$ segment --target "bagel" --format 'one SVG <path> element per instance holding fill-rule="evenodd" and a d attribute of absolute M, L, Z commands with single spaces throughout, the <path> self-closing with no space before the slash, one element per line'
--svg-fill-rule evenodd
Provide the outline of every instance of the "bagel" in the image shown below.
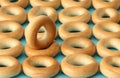
<path fill-rule="evenodd" d="M 0 21 L 14 21 L 19 23 L 22 24 L 26 21 L 27 15 L 24 9 L 16 5 L 8 5 L 10 6 L 5 6 L 0 8 Z"/>
<path fill-rule="evenodd" d="M 22 38 L 23 34 L 24 34 L 24 30 L 20 24 L 15 22 L 9 21 L 0 21 L 0 37 L 4 36 L 13 38 L 18 39 Z"/>
<path fill-rule="evenodd" d="M 97 53 L 100 55 L 98 56 L 105 57 L 111 56 L 120 55 L 120 39 L 118 38 L 114 38 L 113 37 L 109 38 L 101 39 L 97 44 Z"/>
<path fill-rule="evenodd" d="M 104 21 L 100 23 L 97 23 L 93 28 L 93 32 L 94 36 L 98 39 L 102 39 L 111 37 L 115 37 L 120 38 L 120 25 L 116 23 L 108 21 Z"/>
<path fill-rule="evenodd" d="M 0 78 L 12 78 L 17 75 L 21 72 L 21 65 L 17 59 L 11 56 L 1 55 L 0 56 Z"/>
<path fill-rule="evenodd" d="M 50 7 L 48 7 L 36 6 L 37 7 L 33 7 L 28 13 L 28 20 L 30 21 L 34 20 L 35 17 L 42 16 L 47 16 L 51 18 L 53 22 L 54 20 L 54 23 L 57 19 L 58 14 L 57 14 L 56 10 Z"/>
<path fill-rule="evenodd" d="M 24 8 L 27 7 L 28 3 L 28 0 L 1 0 L 1 6 L 3 7 L 4 6 L 13 5 L 17 5 Z"/>
<path fill-rule="evenodd" d="M 69 7 L 71 8 L 66 8 L 60 11 L 59 16 L 59 21 L 62 23 L 70 22 L 74 21 L 85 22 L 87 23 L 90 19 L 91 17 L 88 11 L 89 10 L 84 9 L 86 8 L 76 7 Z"/>
<path fill-rule="evenodd" d="M 61 49 L 62 53 L 66 56 L 73 54 L 79 53 L 82 54 L 86 54 L 91 55 L 91 56 L 95 54 L 96 50 L 96 48 L 93 42 L 90 40 L 86 38 L 78 37 L 72 37 L 70 38 L 69 38 L 63 41 L 62 46 L 61 44 Z"/>
<path fill-rule="evenodd" d="M 43 49 L 49 47 L 53 42 L 55 38 L 56 32 L 56 28 L 55 24 L 50 18 L 45 16 L 40 16 L 42 17 L 35 18 L 35 20 L 29 23 L 25 30 L 25 36 L 27 43 L 30 48 L 37 49 Z M 42 26 L 45 27 L 46 31 L 47 31 L 43 37 L 39 39 L 37 38 L 37 34 L 39 30 Z"/>
<path fill-rule="evenodd" d="M 56 60 L 51 57 L 47 56 L 31 56 L 33 57 L 29 57 L 23 62 L 22 67 L 23 65 L 23 72 L 28 76 L 34 78 L 50 78 L 54 76 L 58 73 L 60 69 L 60 65 L 59 64 Z M 38 66 L 45 66 L 43 68 L 41 67 L 39 68 Z"/>
<path fill-rule="evenodd" d="M 63 73 L 72 78 L 86 78 L 91 76 L 95 74 L 98 70 L 99 65 L 98 64 L 94 58 L 88 55 L 83 54 L 79 54 L 75 53 L 77 54 L 73 54 L 66 57 L 62 60 L 61 66 Z"/>
<path fill-rule="evenodd" d="M 89 8 L 91 5 L 92 1 L 90 0 L 61 0 L 61 3 L 64 8 L 74 7 L 78 7 Z"/>
<path fill-rule="evenodd" d="M 19 41 L 13 38 L 5 37 L 0 37 L 0 55 L 7 55 L 15 57 L 17 57 L 22 53 L 23 47 L 22 43 Z"/>
<path fill-rule="evenodd" d="M 112 8 L 102 8 L 95 10 L 92 15 L 92 20 L 95 24 L 101 22 L 106 21 L 108 21 L 117 22 L 115 23 L 119 22 L 119 17 L 118 19 L 119 14 L 118 11 Z"/>
<path fill-rule="evenodd" d="M 56 9 L 59 8 L 61 0 L 30 0 L 30 4 L 34 7 L 35 6 L 44 6 L 51 7 Z"/>
<path fill-rule="evenodd" d="M 81 37 L 90 38 L 92 34 L 92 30 L 89 25 L 83 22 L 68 22 L 63 24 L 59 27 L 58 32 L 60 37 L 64 40 L 71 37 Z"/>

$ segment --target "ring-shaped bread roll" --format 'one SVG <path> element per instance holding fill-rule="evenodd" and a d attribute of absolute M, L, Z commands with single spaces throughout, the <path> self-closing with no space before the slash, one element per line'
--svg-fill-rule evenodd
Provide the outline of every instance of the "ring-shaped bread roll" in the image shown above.
<path fill-rule="evenodd" d="M 55 41 L 49 46 L 49 47 L 45 49 L 37 50 L 33 49 L 28 46 L 25 47 L 25 52 L 27 56 L 33 56 L 40 55 L 44 55 L 53 57 L 54 56 L 59 52 L 60 48 L 59 44 Z"/>
<path fill-rule="evenodd" d="M 99 55 L 99 56 L 104 57 L 112 56 L 119 55 L 120 55 L 120 39 L 118 38 L 111 38 L 113 37 L 109 38 L 101 39 L 97 44 L 97 51 Z"/>
<path fill-rule="evenodd" d="M 1 0 L 1 6 L 16 5 L 17 5 L 24 8 L 28 5 L 28 0 Z"/>
<path fill-rule="evenodd" d="M 22 67 L 23 65 L 23 69 L 24 73 L 30 77 L 35 78 L 50 78 L 54 76 L 58 73 L 60 69 L 60 65 L 59 64 L 54 58 L 47 56 L 31 56 L 33 57 L 29 57 L 24 61 Z M 39 69 L 40 66 L 44 66 L 40 68 Z"/>
<path fill-rule="evenodd" d="M 21 65 L 17 59 L 11 56 L 0 55 L 0 78 L 12 78 L 17 75 L 21 72 Z"/>
<path fill-rule="evenodd" d="M 28 16 L 28 20 L 30 21 L 34 20 L 35 17 L 42 16 L 47 16 L 51 18 L 54 22 L 57 20 L 58 15 L 55 9 L 54 9 L 50 7 L 47 7 L 38 6 L 34 7 L 29 11 Z"/>
<path fill-rule="evenodd" d="M 115 37 L 120 38 L 120 25 L 116 23 L 108 21 L 104 21 L 100 23 L 98 23 L 94 26 L 93 31 L 94 36 L 98 39 L 102 39 L 111 37 Z"/>
<path fill-rule="evenodd" d="M 60 37 L 64 40 L 71 37 L 83 37 L 90 38 L 92 34 L 92 30 L 89 25 L 83 22 L 68 22 L 63 24 L 62 24 L 59 29 L 58 32 Z"/>
<path fill-rule="evenodd" d="M 118 9 L 119 7 L 119 0 L 92 0 L 93 5 L 95 9 L 104 8 L 111 8 Z"/>
<path fill-rule="evenodd" d="M 62 70 L 64 73 L 65 74 L 72 78 L 87 78 L 95 74 L 98 70 L 98 64 L 94 58 L 88 55 L 82 54 L 74 54 L 70 55 L 66 57 L 62 60 L 61 66 Z"/>
<path fill-rule="evenodd" d="M 22 53 L 23 47 L 22 43 L 19 41 L 13 38 L 5 37 L 1 37 L 0 40 L 0 55 L 7 55 L 15 57 L 17 57 Z"/>
<path fill-rule="evenodd" d="M 43 49 L 49 47 L 53 42 L 55 38 L 56 32 L 56 28 L 55 24 L 49 17 L 45 16 L 40 16 L 42 17 L 36 17 L 35 20 L 29 23 L 25 30 L 25 36 L 27 43 L 30 48 L 37 49 Z M 39 30 L 42 26 L 45 27 L 46 31 L 46 32 L 42 38 L 38 39 L 37 38 L 37 34 Z"/>
<path fill-rule="evenodd" d="M 101 62 L 100 63 L 100 69 L 103 75 L 104 75 L 108 78 L 119 78 L 120 76 L 120 64 L 119 59 L 120 61 L 120 55 L 116 55 L 118 56 L 111 56 L 103 58 Z"/>
<path fill-rule="evenodd" d="M 5 6 L 0 8 L 0 21 L 13 21 L 17 22 L 21 24 L 25 22 L 26 20 L 27 15 L 26 14 L 25 10 L 23 8 L 16 5 L 8 5 L 10 6 Z"/>
<path fill-rule="evenodd" d="M 118 18 L 119 14 L 120 13 L 116 12 L 118 11 L 112 8 L 101 8 L 96 10 L 95 10 L 92 15 L 92 20 L 94 23 L 98 23 L 104 21 L 110 21 L 115 22 L 119 22 L 119 16 Z"/>
<path fill-rule="evenodd" d="M 0 37 L 4 36 L 9 37 L 16 38 L 14 39 L 19 39 L 23 36 L 24 30 L 20 24 L 15 22 L 9 21 L 0 21 Z"/>
<path fill-rule="evenodd" d="M 74 7 L 78 7 L 89 8 L 91 5 L 92 1 L 90 0 L 61 0 L 61 3 L 64 8 Z"/>
<path fill-rule="evenodd" d="M 30 0 L 30 4 L 34 7 L 35 6 L 44 6 L 51 7 L 56 9 L 59 8 L 61 1 L 62 0 Z"/>
<path fill-rule="evenodd" d="M 61 50 L 63 54 L 67 56 L 71 54 L 75 54 L 78 53 L 92 55 L 90 56 L 94 55 L 95 51 L 96 53 L 96 48 L 93 42 L 87 38 L 77 37 L 73 37 L 69 38 L 63 41 L 62 45 L 61 46 Z"/>
<path fill-rule="evenodd" d="M 69 7 L 71 8 L 66 8 L 60 11 L 59 15 L 59 19 L 61 23 L 69 22 L 74 21 L 84 22 L 88 22 L 89 21 L 91 17 L 89 13 L 85 8 L 77 7 Z"/>

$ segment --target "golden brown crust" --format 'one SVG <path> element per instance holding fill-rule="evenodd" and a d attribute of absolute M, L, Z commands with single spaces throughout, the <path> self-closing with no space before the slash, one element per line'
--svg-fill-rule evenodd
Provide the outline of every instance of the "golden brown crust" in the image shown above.
<path fill-rule="evenodd" d="M 73 37 L 69 38 L 63 41 L 62 45 L 61 46 L 61 50 L 63 54 L 67 56 L 71 54 L 77 54 L 75 53 L 85 54 L 92 55 L 90 56 L 94 55 L 95 51 L 96 53 L 96 48 L 93 42 L 90 40 L 86 38 L 78 37 Z M 74 48 L 77 47 L 78 47 L 78 48 Z M 81 48 L 79 48 L 79 47 L 80 47 Z"/>
<path fill-rule="evenodd" d="M 53 42 L 55 38 L 56 32 L 56 28 L 55 24 L 50 18 L 45 16 L 43 16 L 35 18 L 35 20 L 29 23 L 25 30 L 25 36 L 27 43 L 30 48 L 37 49 L 43 49 L 49 47 Z M 41 27 L 42 26 L 44 26 L 46 28 L 47 32 L 42 38 L 38 39 L 37 38 L 37 34 L 39 30 Z"/>
<path fill-rule="evenodd" d="M 120 39 L 118 38 L 104 38 L 106 39 L 101 39 L 97 44 L 97 50 L 98 54 L 102 57 L 106 57 L 111 56 L 120 55 L 120 50 L 119 52 L 120 48 Z M 119 50 L 115 50 L 115 51 L 107 48 L 111 48 L 112 47 L 117 49 Z"/>
<path fill-rule="evenodd" d="M 119 66 L 120 66 L 119 62 L 120 58 L 120 55 L 116 55 L 118 56 L 111 56 L 103 58 L 100 64 L 100 70 L 102 73 L 104 75 L 108 78 L 119 78 L 120 76 L 120 70 Z M 118 66 L 118 67 L 117 68 L 117 66 Z"/>
<path fill-rule="evenodd" d="M 0 21 L 0 37 L 6 36 L 7 37 L 11 37 L 16 39 L 20 39 L 23 35 L 24 34 L 24 30 L 21 25 L 15 22 L 9 21 Z M 7 33 L 7 31 L 8 31 L 8 32 Z M 10 31 L 10 32 L 9 33 L 9 31 Z"/>
<path fill-rule="evenodd" d="M 14 21 L 19 23 L 22 24 L 26 21 L 27 16 L 25 10 L 22 8 L 16 5 L 8 5 L 10 6 L 5 6 L 0 8 L 0 21 Z"/>
<path fill-rule="evenodd" d="M 42 0 L 30 0 L 30 3 L 33 7 L 38 6 L 44 6 L 51 7 L 56 9 L 59 8 L 61 0 L 46 0 L 48 1 Z"/>
<path fill-rule="evenodd" d="M 21 72 L 21 65 L 18 60 L 11 56 L 0 55 L 0 65 L 4 65 L 7 67 L 0 67 L 0 78 L 11 78 L 17 75 Z"/>
<path fill-rule="evenodd" d="M 63 24 L 62 24 L 59 29 L 58 31 L 59 35 L 61 38 L 62 39 L 64 40 L 71 37 L 83 37 L 90 38 L 92 34 L 92 30 L 89 25 L 83 22 L 68 22 Z M 75 30 L 76 31 L 80 31 L 78 32 L 70 32 Z"/>
<path fill-rule="evenodd" d="M 19 0 L 15 2 L 11 2 L 10 0 L 1 0 L 1 6 L 3 7 L 4 6 L 13 5 L 17 5 L 24 8 L 27 7 L 28 3 L 28 0 Z"/>
<path fill-rule="evenodd" d="M 90 0 L 83 0 L 79 1 L 71 0 L 61 0 L 61 3 L 64 8 L 74 7 L 78 7 L 89 8 L 91 5 L 92 1 Z"/>
<path fill-rule="evenodd" d="M 22 53 L 23 47 L 21 42 L 13 38 L 5 37 L 6 36 L 0 38 L 0 55 L 7 55 L 15 57 L 17 57 Z M 4 49 L 4 48 L 8 48 L 9 49 Z"/>
<path fill-rule="evenodd" d="M 59 19 L 61 23 L 64 23 L 74 21 L 84 22 L 88 22 L 89 21 L 91 17 L 89 13 L 85 8 L 77 7 L 69 7 L 71 8 L 66 8 L 60 11 L 59 15 Z"/>
<path fill-rule="evenodd" d="M 120 25 L 116 23 L 108 21 L 104 21 L 100 23 L 98 23 L 94 26 L 93 31 L 94 36 L 98 39 L 102 39 L 111 37 L 115 37 L 120 38 Z"/>
<path fill-rule="evenodd" d="M 96 61 L 93 57 L 83 54 L 73 54 L 71 55 L 70 55 L 66 57 L 62 60 L 61 66 L 62 70 L 64 73 L 65 74 L 69 76 L 69 77 L 76 78 L 86 78 L 91 76 L 95 74 L 98 70 L 98 65 Z M 81 65 L 82 63 L 82 67 Z"/>
<path fill-rule="evenodd" d="M 106 21 L 119 22 L 119 17 L 118 19 L 119 13 L 117 12 L 118 11 L 112 8 L 101 8 L 96 10 L 95 10 L 92 15 L 92 20 L 94 23 L 98 23 L 101 22 Z M 110 16 L 108 18 L 104 18 L 103 16 Z"/>
<path fill-rule="evenodd" d="M 43 16 L 47 16 L 51 18 L 54 23 L 57 19 L 58 15 L 55 9 L 54 9 L 50 7 L 47 7 L 43 6 L 45 7 L 39 6 L 35 6 L 37 7 L 34 7 L 29 11 L 28 16 L 28 20 L 31 21 L 35 19 L 33 18 L 40 16 L 38 17 Z"/>
<path fill-rule="evenodd" d="M 23 69 L 24 73 L 30 77 L 37 78 L 50 78 L 57 74 L 59 72 L 60 68 L 59 64 L 56 60 L 51 57 L 47 56 L 31 56 L 33 57 L 29 57 L 24 61 L 22 67 L 23 65 Z M 45 66 L 45 68 L 38 68 L 35 66 Z"/>
<path fill-rule="evenodd" d="M 59 52 L 60 48 L 59 44 L 55 41 L 49 46 L 49 47 L 45 49 L 37 50 L 33 49 L 26 45 L 25 50 L 26 55 L 29 56 L 43 55 L 49 56 L 53 57 L 54 56 Z"/>
<path fill-rule="evenodd" d="M 104 8 L 111 8 L 118 9 L 119 7 L 119 0 L 107 0 L 108 2 L 103 1 L 105 0 L 92 0 L 93 5 L 95 9 Z"/>

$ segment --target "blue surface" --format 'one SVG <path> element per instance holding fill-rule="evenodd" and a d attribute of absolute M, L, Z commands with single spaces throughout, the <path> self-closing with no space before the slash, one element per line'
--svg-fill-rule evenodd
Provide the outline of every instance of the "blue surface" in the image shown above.
<path fill-rule="evenodd" d="M 64 57 L 64 55 L 60 52 L 59 51 L 58 55 L 55 56 L 55 58 L 60 64 L 61 61 Z M 18 58 L 21 64 L 22 64 L 22 63 L 27 57 L 24 52 L 23 50 L 23 52 Z M 69 78 L 69 77 L 65 75 L 60 71 L 54 78 Z M 99 72 L 90 78 L 107 78 L 105 77 L 98 71 Z M 25 76 L 23 72 L 22 72 L 17 76 L 13 78 L 30 78 L 26 76 Z M 101 57 L 100 57 L 96 54 L 95 53 L 94 57 L 97 61 L 99 64 L 101 60 Z M 90 39 L 96 44 L 98 40 L 95 39 L 93 35 Z M 25 47 L 26 42 L 24 36 L 21 40 L 22 43 Z M 61 37 L 57 37 L 56 39 L 59 43 L 60 45 L 62 42 L 63 41 L 59 38 Z M 91 15 L 94 10 L 94 7 L 93 9 L 92 7 L 88 9 L 90 13 Z M 58 20 L 56 23 L 57 30 L 61 24 Z M 26 27 L 29 22 L 27 20 L 23 25 L 24 29 Z M 26 12 L 28 13 L 31 7 L 30 5 L 26 8 Z M 91 21 L 87 24 L 89 24 L 92 29 L 94 25 Z M 64 9 L 61 7 L 56 11 L 59 13 L 61 9 Z M 119 11 L 120 11 L 120 10 L 119 9 Z"/>

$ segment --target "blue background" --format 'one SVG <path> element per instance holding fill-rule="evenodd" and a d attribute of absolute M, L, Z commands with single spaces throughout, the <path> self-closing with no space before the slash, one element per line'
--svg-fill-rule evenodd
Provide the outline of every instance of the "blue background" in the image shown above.
<path fill-rule="evenodd" d="M 64 55 L 60 52 L 54 57 L 60 64 L 61 61 L 64 57 Z M 22 65 L 22 63 L 27 57 L 24 52 L 23 50 L 23 53 L 17 58 L 20 62 Z M 69 77 L 63 74 L 61 70 L 54 78 L 69 78 Z M 98 73 L 97 73 L 93 76 L 90 78 L 107 78 L 104 76 L 98 71 Z M 14 77 L 15 78 L 29 78 L 27 75 L 26 77 L 22 71 L 18 76 Z M 101 60 L 101 56 L 100 58 L 96 53 L 93 57 L 97 60 L 97 61 L 99 64 Z M 96 44 L 98 40 L 94 38 L 94 37 L 93 35 L 90 39 Z M 26 42 L 24 37 L 20 40 L 25 47 L 26 43 Z M 59 45 L 60 43 L 61 45 L 62 41 L 59 36 L 55 39 L 58 41 Z M 91 15 L 94 10 L 94 8 L 92 7 L 88 9 L 90 13 Z M 23 28 L 25 28 L 28 24 L 30 22 L 27 21 L 23 24 Z M 56 23 L 57 30 L 61 24 L 58 20 Z M 27 14 L 31 8 L 31 7 L 29 4 L 27 8 L 26 9 Z M 88 24 L 89 24 L 92 29 L 94 25 L 91 20 Z M 63 10 L 62 5 L 61 7 L 57 9 L 58 14 L 62 8 Z M 119 11 L 120 13 L 120 8 Z"/>

